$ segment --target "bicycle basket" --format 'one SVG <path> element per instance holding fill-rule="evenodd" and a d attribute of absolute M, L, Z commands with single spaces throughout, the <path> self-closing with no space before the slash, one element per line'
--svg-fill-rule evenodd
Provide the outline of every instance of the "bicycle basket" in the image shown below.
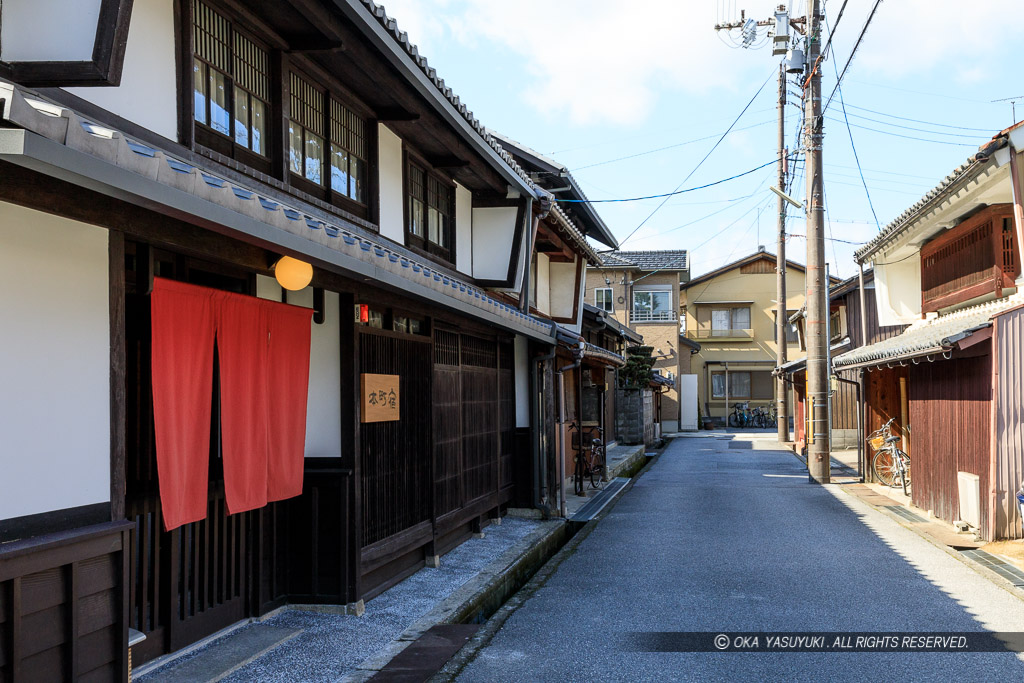
<path fill-rule="evenodd" d="M 885 435 L 879 435 L 879 436 L 869 439 L 869 443 L 872 449 L 877 451 L 882 449 L 886 446 L 885 439 Z"/>

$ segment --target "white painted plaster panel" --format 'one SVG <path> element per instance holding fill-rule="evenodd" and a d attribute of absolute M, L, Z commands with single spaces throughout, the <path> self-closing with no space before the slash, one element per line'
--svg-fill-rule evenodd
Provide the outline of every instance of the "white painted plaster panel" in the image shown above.
<path fill-rule="evenodd" d="M 388 128 L 382 124 L 378 124 L 378 149 L 380 234 L 401 244 L 405 243 L 404 228 L 403 157 L 402 140 Z"/>
<path fill-rule="evenodd" d="M 903 261 L 886 264 L 876 264 L 874 268 L 875 276 L 875 293 L 879 324 L 885 326 L 908 324 L 921 319 L 921 298 L 920 259 L 916 255 Z"/>
<path fill-rule="evenodd" d="M 0 5 L 0 58 L 4 61 L 91 61 L 94 47 L 101 0 L 1 0 Z"/>
<path fill-rule="evenodd" d="M 550 315 L 551 305 L 550 301 L 551 289 L 550 268 L 551 264 L 548 255 L 539 252 L 536 257 L 536 266 L 537 274 L 536 283 L 535 306 L 539 312 L 546 315 Z"/>
<path fill-rule="evenodd" d="M 260 298 L 279 302 L 282 301 L 282 289 L 274 277 L 266 276 L 257 274 L 256 279 L 256 295 Z"/>
<path fill-rule="evenodd" d="M 339 296 L 336 292 L 324 291 L 325 321 L 321 324 L 312 324 L 305 452 L 305 457 L 341 457 L 340 413 L 341 408 L 340 327 Z M 309 287 L 297 292 L 288 292 L 286 303 L 313 308 L 313 289 Z"/>
<path fill-rule="evenodd" d="M 456 205 L 455 211 L 456 231 L 456 269 L 460 272 L 472 276 L 473 272 L 473 221 L 472 196 L 471 191 L 456 183 L 455 201 Z"/>
<path fill-rule="evenodd" d="M 177 82 L 176 77 L 173 0 L 135 0 L 133 7 L 121 81 L 119 87 L 90 87 L 68 88 L 68 91 L 141 126 L 172 140 L 178 140 L 177 111 Z"/>
<path fill-rule="evenodd" d="M 567 318 L 572 316 L 574 307 L 580 294 L 579 281 L 577 277 L 576 263 L 551 262 L 550 267 L 550 316 L 557 318 Z"/>
<path fill-rule="evenodd" d="M 3 320 L 0 346 L 0 520 L 9 518 L 110 501 L 110 445 L 108 235 L 107 230 L 0 202 L 0 314 Z"/>
<path fill-rule="evenodd" d="M 528 340 L 520 334 L 514 338 L 514 384 L 515 390 L 516 424 L 517 428 L 529 427 L 530 365 L 528 354 Z"/>
<path fill-rule="evenodd" d="M 473 276 L 479 279 L 492 280 L 504 280 L 508 275 L 509 264 L 513 257 L 512 250 L 518 210 L 514 207 L 479 207 L 472 209 L 473 245 Z"/>

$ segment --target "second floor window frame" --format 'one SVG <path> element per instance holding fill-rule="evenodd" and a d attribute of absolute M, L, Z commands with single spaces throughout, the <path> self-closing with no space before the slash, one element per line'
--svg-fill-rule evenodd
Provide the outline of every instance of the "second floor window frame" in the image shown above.
<path fill-rule="evenodd" d="M 261 172 L 270 172 L 272 163 L 272 135 L 271 130 L 273 81 L 271 75 L 271 51 L 268 45 L 240 27 L 235 19 L 202 0 L 190 0 L 192 41 L 190 97 L 195 142 L 211 150 L 232 158 Z"/>
<path fill-rule="evenodd" d="M 671 289 L 636 289 L 632 293 L 633 302 L 631 317 L 633 323 L 652 323 L 665 322 L 678 323 L 678 314 L 673 304 L 673 294 Z M 660 304 L 655 300 L 667 297 L 667 303 Z M 644 298 L 648 299 L 648 304 L 643 303 Z"/>
<path fill-rule="evenodd" d="M 614 306 L 613 291 L 611 287 L 599 287 L 594 289 L 594 306 L 608 313 L 614 313 Z"/>
<path fill-rule="evenodd" d="M 404 155 L 403 171 L 404 195 L 404 217 L 406 246 L 438 258 L 453 266 L 456 262 L 455 247 L 456 233 L 455 195 L 456 189 L 454 182 L 436 171 L 414 152 L 406 148 Z"/>

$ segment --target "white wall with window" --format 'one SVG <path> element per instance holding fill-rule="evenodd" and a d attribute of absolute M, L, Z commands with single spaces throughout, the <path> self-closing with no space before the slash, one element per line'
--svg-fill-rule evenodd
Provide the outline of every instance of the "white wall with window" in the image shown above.
<path fill-rule="evenodd" d="M 673 293 L 670 285 L 659 289 L 657 285 L 642 289 L 638 288 L 633 291 L 631 321 L 635 323 L 644 322 L 676 322 L 678 315 L 673 300 Z"/>
<path fill-rule="evenodd" d="M 613 291 L 611 287 L 607 287 L 605 288 L 596 288 L 594 291 L 594 305 L 599 309 L 610 313 L 614 312 Z"/>

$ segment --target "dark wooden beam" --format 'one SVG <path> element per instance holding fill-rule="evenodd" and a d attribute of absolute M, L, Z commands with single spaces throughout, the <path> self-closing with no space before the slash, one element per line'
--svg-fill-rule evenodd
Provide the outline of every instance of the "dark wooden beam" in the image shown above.
<path fill-rule="evenodd" d="M 448 169 L 468 167 L 471 163 L 467 160 L 452 156 L 446 156 L 444 157 L 427 157 L 426 160 L 434 169 Z"/>
<path fill-rule="evenodd" d="M 301 45 L 292 44 L 285 52 L 292 54 L 300 54 L 316 52 L 340 52 L 345 50 L 345 44 L 339 40 L 320 39 L 309 41 L 304 40 Z"/>
<path fill-rule="evenodd" d="M 126 479 L 126 347 L 125 314 L 126 295 L 125 284 L 125 241 L 123 232 L 112 230 L 108 233 L 109 306 L 110 386 L 110 501 L 111 521 L 117 521 L 125 518 Z"/>
<path fill-rule="evenodd" d="M 409 111 L 400 107 L 384 107 L 376 110 L 376 119 L 380 122 L 399 122 L 418 121 L 420 118 L 420 114 L 415 112 Z"/>

